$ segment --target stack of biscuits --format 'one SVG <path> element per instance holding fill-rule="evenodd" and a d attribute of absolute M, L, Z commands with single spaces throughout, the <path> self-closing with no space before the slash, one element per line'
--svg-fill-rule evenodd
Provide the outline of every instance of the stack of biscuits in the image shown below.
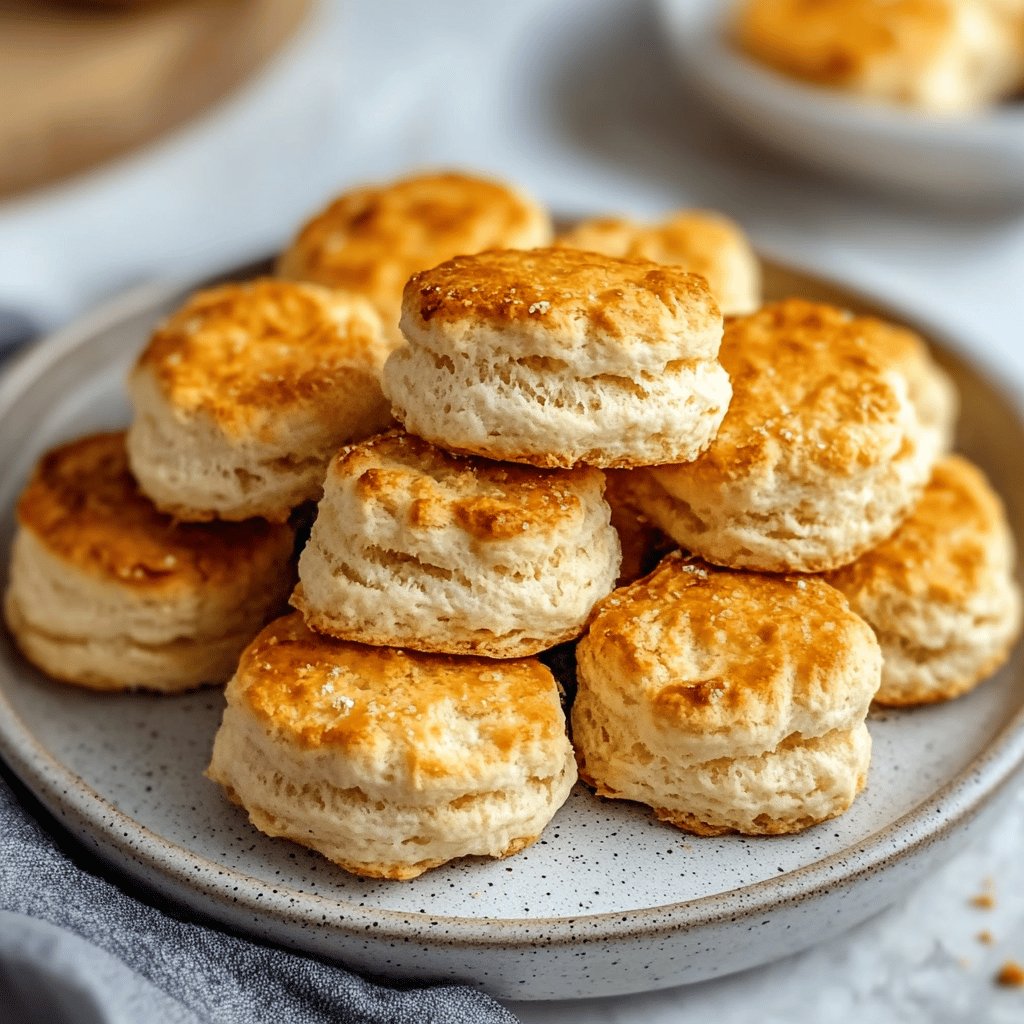
<path fill-rule="evenodd" d="M 356 875 L 405 880 L 459 856 L 511 856 L 537 839 L 581 777 L 602 796 L 646 803 L 659 818 L 698 835 L 793 833 L 846 811 L 866 782 L 872 748 L 866 720 L 871 701 L 910 706 L 964 694 L 1006 659 L 1021 622 L 1012 540 L 1000 502 L 976 467 L 949 453 L 957 394 L 914 333 L 802 298 L 762 305 L 758 262 L 739 228 L 716 214 L 691 210 L 654 225 L 604 217 L 554 238 L 548 213 L 516 189 L 461 174 L 430 174 L 348 192 L 305 226 L 278 263 L 278 276 L 199 292 L 156 330 L 129 377 L 135 417 L 128 431 L 74 441 L 45 455 L 22 498 L 5 616 L 26 657 L 55 677 L 93 688 L 174 691 L 231 678 L 208 773 L 263 832 L 307 845 Z M 575 645 L 577 667 L 569 742 L 565 691 L 547 663 Z"/>

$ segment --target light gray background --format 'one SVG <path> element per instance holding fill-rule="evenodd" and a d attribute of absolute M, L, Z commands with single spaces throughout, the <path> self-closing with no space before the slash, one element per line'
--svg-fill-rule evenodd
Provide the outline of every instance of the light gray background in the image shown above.
<path fill-rule="evenodd" d="M 66 185 L 0 206 L 0 307 L 22 311 L 41 326 L 55 326 L 124 285 L 157 276 L 187 277 L 270 250 L 332 193 L 353 182 L 430 164 L 486 169 L 520 182 L 561 212 L 624 211 L 645 215 L 688 204 L 716 207 L 738 217 L 762 247 L 925 311 L 962 337 L 1024 402 L 1024 218 L 1004 212 L 927 207 L 820 180 L 748 146 L 720 126 L 678 86 L 646 2 L 525 0 L 501 5 L 459 0 L 414 4 L 391 0 L 323 2 L 303 34 L 260 79 L 199 122 L 141 153 Z M 873 1022 L 1020 1021 L 1024 1015 L 1024 991 L 997 990 L 991 976 L 1005 958 L 1024 959 L 1024 799 L 1020 799 L 989 836 L 911 893 L 905 903 L 840 940 L 774 966 L 694 988 L 572 1005 L 517 1004 L 514 1008 L 527 1024 L 570 1019 L 598 1024 L 658 1024 L 694 1020 L 798 1024 L 867 1019 Z M 986 913 L 967 904 L 990 876 L 998 905 Z M 974 937 L 983 928 L 995 934 L 996 946 L 984 947 Z"/>

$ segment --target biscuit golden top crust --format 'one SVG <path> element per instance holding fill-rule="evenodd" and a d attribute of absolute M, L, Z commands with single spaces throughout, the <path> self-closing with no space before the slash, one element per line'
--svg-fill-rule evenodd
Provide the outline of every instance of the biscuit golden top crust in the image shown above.
<path fill-rule="evenodd" d="M 583 512 L 581 494 L 587 488 L 599 495 L 604 483 L 600 471 L 585 466 L 572 470 L 543 470 L 520 465 L 454 455 L 398 429 L 343 449 L 331 464 L 330 475 L 355 480 L 359 498 L 369 506 L 376 506 L 390 515 L 406 517 L 411 527 L 421 530 L 457 526 L 479 541 L 508 541 L 540 531 L 552 531 L 561 525 L 579 520 Z"/>
<path fill-rule="evenodd" d="M 437 173 L 414 176 L 385 185 L 363 187 L 345 193 L 305 225 L 281 259 L 280 272 L 286 276 L 350 290 L 368 296 L 385 316 L 397 317 L 403 287 L 410 274 L 461 254 L 493 248 L 541 245 L 550 242 L 551 226 L 547 213 L 533 201 L 502 183 L 457 173 Z"/>
<path fill-rule="evenodd" d="M 527 251 L 496 250 L 457 258 L 412 276 L 405 289 L 403 313 L 423 330 L 439 326 L 473 324 L 500 330 L 524 326 L 553 335 L 582 328 L 625 347 L 649 345 L 680 348 L 682 354 L 713 358 L 719 341 L 714 333 L 712 351 L 686 353 L 691 331 L 712 332 L 722 316 L 703 278 L 678 268 L 641 260 L 623 260 L 581 250 L 552 248 Z M 508 345 L 513 351 L 516 343 L 510 331 Z"/>
<path fill-rule="evenodd" d="M 893 536 L 852 563 L 823 577 L 846 594 L 878 596 L 896 592 L 928 601 L 959 605 L 988 588 L 993 570 L 1003 573 L 1012 570 L 1013 544 L 1002 503 L 981 471 L 961 456 L 949 456 L 938 463 L 918 505 Z"/>
<path fill-rule="evenodd" d="M 315 286 L 267 278 L 200 291 L 156 329 L 135 368 L 152 372 L 163 394 L 179 411 L 208 414 L 225 430 L 241 430 L 270 411 L 320 401 L 355 371 L 377 378 L 388 351 L 377 314 L 365 300 Z"/>
<path fill-rule="evenodd" d="M 669 554 L 651 574 L 599 602 L 584 641 L 591 661 L 604 664 L 604 671 L 635 683 L 637 695 L 663 724 L 692 733 L 705 734 L 788 721 L 794 707 L 813 706 L 827 708 L 857 700 L 857 695 L 846 692 L 851 685 L 851 669 L 859 663 L 865 644 L 876 647 L 870 628 L 851 611 L 845 597 L 818 577 L 777 575 L 721 569 L 676 553 Z"/>
<path fill-rule="evenodd" d="M 288 556 L 294 541 L 290 527 L 257 520 L 235 523 L 181 524 L 157 510 L 139 490 L 128 468 L 123 432 L 92 435 L 55 448 L 44 455 L 19 500 L 17 515 L 21 527 L 31 532 L 51 553 L 90 575 L 140 589 L 211 586 L 231 580 L 254 563 Z"/>
<path fill-rule="evenodd" d="M 842 87 L 865 80 L 877 62 L 898 59 L 904 68 L 924 67 L 948 40 L 955 27 L 956 17 L 951 0 L 747 0 L 741 9 L 735 28 L 737 42 L 751 55 L 788 74 L 827 86 Z"/>
<path fill-rule="evenodd" d="M 334 748 L 349 757 L 374 763 L 391 762 L 394 751 L 400 751 L 410 776 L 428 783 L 474 776 L 483 765 L 516 761 L 517 753 L 534 744 L 560 740 L 566 730 L 554 676 L 534 658 L 499 661 L 481 658 L 431 655 L 385 647 L 375 647 L 324 637 L 310 631 L 296 612 L 267 625 L 244 652 L 231 689 L 265 725 L 306 749 Z M 452 742 L 457 724 L 460 737 L 470 736 L 470 745 Z"/>
<path fill-rule="evenodd" d="M 794 475 L 805 476 L 808 466 L 830 475 L 853 476 L 895 457 L 906 442 L 902 424 L 909 402 L 899 389 L 899 357 L 889 352 L 890 343 L 901 343 L 903 331 L 876 319 L 855 317 L 835 307 L 799 299 L 789 299 L 763 307 L 758 313 L 728 320 L 719 356 L 732 381 L 733 397 L 718 434 L 708 449 L 691 464 L 658 468 L 668 481 L 677 472 L 709 480 L 736 480 L 772 467 L 791 466 Z"/>
<path fill-rule="evenodd" d="M 684 267 L 689 272 L 701 274 L 713 286 L 723 267 L 723 254 L 738 249 L 749 251 L 749 244 L 739 226 L 729 219 L 712 211 L 689 210 L 678 212 L 658 224 L 643 224 L 626 218 L 606 217 L 584 221 L 558 237 L 556 245 L 591 251 L 618 258 L 641 259 L 658 263 Z"/>

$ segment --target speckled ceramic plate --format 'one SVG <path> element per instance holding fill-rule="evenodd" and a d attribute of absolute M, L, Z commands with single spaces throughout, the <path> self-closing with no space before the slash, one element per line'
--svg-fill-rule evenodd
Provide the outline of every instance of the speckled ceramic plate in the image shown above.
<path fill-rule="evenodd" d="M 466 860 L 407 883 L 360 881 L 300 847 L 261 836 L 202 774 L 223 703 L 216 689 L 177 697 L 100 696 L 49 682 L 26 666 L 4 635 L 0 640 L 0 749 L 16 773 L 66 826 L 113 864 L 201 915 L 262 938 L 336 958 L 356 968 L 408 978 L 461 980 L 511 998 L 554 998 L 624 993 L 710 978 L 784 956 L 850 927 L 897 899 L 911 883 L 965 841 L 1024 757 L 1024 666 L 1020 657 L 975 693 L 949 706 L 874 716 L 870 724 L 876 747 L 868 789 L 846 816 L 794 837 L 696 839 L 656 822 L 642 807 L 599 800 L 580 787 L 534 847 L 507 861 Z M 2 573 L 5 577 L 14 502 L 33 462 L 45 447 L 85 431 L 122 425 L 129 416 L 121 385 L 128 367 L 154 321 L 182 299 L 181 288 L 150 288 L 132 293 L 35 348 L 0 379 L 0 431 L 7 460 L 0 475 Z M 1024 430 L 997 388 L 957 355 L 955 342 L 907 316 L 824 280 L 769 265 L 768 293 L 816 296 L 913 323 L 936 342 L 938 354 L 960 384 L 964 404 L 959 446 L 984 466 L 1007 501 L 1021 543 L 1024 479 L 1018 468 Z"/>

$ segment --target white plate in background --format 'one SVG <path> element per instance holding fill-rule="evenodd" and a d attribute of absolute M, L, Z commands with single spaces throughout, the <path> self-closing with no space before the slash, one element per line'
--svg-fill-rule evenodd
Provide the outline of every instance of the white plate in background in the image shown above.
<path fill-rule="evenodd" d="M 1024 100 L 1010 101 L 970 115 L 937 116 L 894 105 L 867 101 L 790 78 L 757 63 L 730 44 L 727 26 L 736 3 L 719 0 L 657 0 L 662 25 L 684 86 L 695 88 L 716 111 L 757 140 L 790 156 L 824 170 L 907 193 L 952 203 L 985 205 L 1024 203 Z"/>

